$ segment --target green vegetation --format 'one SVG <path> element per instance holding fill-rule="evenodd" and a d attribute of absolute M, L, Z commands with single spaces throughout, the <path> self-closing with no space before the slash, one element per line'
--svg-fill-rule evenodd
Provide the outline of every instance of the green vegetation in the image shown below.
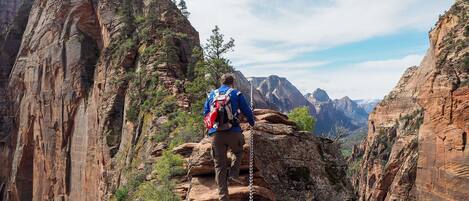
<path fill-rule="evenodd" d="M 398 124 L 403 126 L 401 127 L 405 128 L 402 130 L 404 131 L 403 134 L 408 135 L 417 135 L 418 131 L 420 127 L 423 123 L 424 116 L 423 113 L 423 109 L 417 109 L 411 113 L 406 115 L 399 118 Z"/>
<path fill-rule="evenodd" d="M 126 197 L 127 198 L 129 191 L 127 187 L 125 186 L 120 188 L 115 192 L 115 194 L 116 200 L 119 201 L 125 201 Z"/>
<path fill-rule="evenodd" d="M 351 156 L 353 148 L 356 145 L 358 145 L 362 143 L 363 139 L 365 139 L 367 135 L 367 130 L 365 129 L 361 130 L 361 128 L 359 131 L 352 133 L 346 137 L 341 139 L 340 140 L 340 144 L 341 152 L 342 156 L 346 158 L 350 156 Z"/>
<path fill-rule="evenodd" d="M 219 86 L 219 79 L 224 73 L 231 72 L 234 70 L 232 66 L 230 66 L 230 60 L 224 57 L 223 55 L 233 50 L 234 46 L 234 39 L 232 38 L 227 42 L 225 44 L 224 35 L 220 33 L 220 30 L 218 26 L 214 26 L 216 27 L 212 30 L 212 34 L 204 47 L 204 51 L 205 65 L 201 65 L 199 70 L 199 74 L 201 72 L 209 73 L 207 74 L 210 75 L 210 79 L 213 80 L 211 84 L 215 86 Z"/>
<path fill-rule="evenodd" d="M 348 167 L 347 171 L 347 175 L 348 177 L 352 177 L 352 175 L 358 174 L 360 170 L 360 167 L 362 162 L 362 158 L 360 158 L 356 160 L 351 163 Z"/>
<path fill-rule="evenodd" d="M 133 173 L 127 176 L 128 179 L 129 177 L 129 180 L 126 185 L 122 186 L 115 191 L 114 196 L 115 197 L 117 201 L 122 201 L 129 200 L 129 199 L 131 196 L 132 192 L 136 191 L 137 188 L 143 183 L 145 179 L 145 175 L 144 172 L 136 172 L 138 173 Z"/>
<path fill-rule="evenodd" d="M 314 128 L 315 123 L 315 119 L 310 115 L 308 107 L 304 106 L 306 107 L 300 107 L 296 108 L 291 112 L 288 115 L 289 119 L 295 122 L 300 130 L 307 131 L 312 131 Z"/>
<path fill-rule="evenodd" d="M 171 178 L 175 176 L 182 175 L 186 174 L 186 173 L 183 167 L 184 159 L 180 156 L 173 153 L 172 150 L 166 150 L 165 152 L 164 150 L 162 157 L 160 158 L 155 166 L 155 170 L 158 178 L 160 182 L 165 183 L 169 183 Z"/>
<path fill-rule="evenodd" d="M 128 169 L 124 170 L 123 177 L 129 180 L 114 192 L 113 198 L 118 201 L 129 200 L 138 200 L 147 201 L 160 200 L 171 201 L 180 199 L 173 193 L 174 186 L 173 178 L 187 173 L 183 165 L 184 161 L 182 157 L 172 152 L 172 148 L 187 142 L 198 142 L 204 135 L 203 117 L 201 114 L 206 93 L 217 86 L 219 78 L 222 74 L 233 71 L 229 60 L 223 56 L 228 52 L 233 50 L 234 44 L 233 38 L 226 42 L 218 27 L 213 30 L 213 35 L 203 48 L 195 47 L 188 61 L 181 61 L 181 43 L 189 40 L 187 34 L 175 31 L 172 27 L 160 22 L 158 13 L 151 12 L 147 15 L 140 14 L 133 7 L 134 2 L 129 0 L 121 0 L 117 13 L 123 24 L 120 36 L 110 44 L 107 53 L 111 58 L 110 62 L 113 72 L 110 76 L 110 84 L 118 90 L 125 90 L 128 103 L 125 114 L 126 120 L 135 124 L 135 128 L 143 132 L 153 132 L 148 135 L 142 134 L 136 143 L 130 149 L 129 154 L 134 155 Z M 145 170 L 137 169 L 136 166 L 145 162 L 137 153 L 142 148 L 141 141 L 146 141 L 150 139 L 152 143 L 160 143 L 168 147 L 153 166 L 145 164 Z M 160 77 L 161 73 L 188 63 L 187 70 L 181 68 L 182 74 L 178 72 L 175 84 L 179 91 L 176 95 L 163 84 L 164 77 Z M 191 14 L 187 10 L 186 2 L 182 0 L 176 4 L 186 18 Z M 181 98 L 189 98 L 189 108 L 181 108 L 178 104 Z M 152 181 L 145 181 L 145 177 L 154 173 Z M 157 6 L 156 2 L 152 0 L 149 7 Z"/>
<path fill-rule="evenodd" d="M 159 185 L 155 185 L 154 183 L 150 182 L 146 182 L 139 186 L 139 187 L 136 193 L 136 196 L 140 199 L 138 200 L 147 201 L 180 201 L 179 197 L 175 195 L 172 191 L 173 186 Z"/>

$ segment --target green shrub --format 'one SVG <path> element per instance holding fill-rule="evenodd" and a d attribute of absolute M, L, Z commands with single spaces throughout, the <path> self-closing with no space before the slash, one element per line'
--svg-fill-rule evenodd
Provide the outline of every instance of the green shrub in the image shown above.
<path fill-rule="evenodd" d="M 145 179 L 145 173 L 143 172 L 135 172 L 137 173 L 132 173 L 127 176 L 128 179 L 129 177 L 129 181 L 125 185 L 118 188 L 114 194 L 114 198 L 115 197 L 117 201 L 121 201 L 128 200 L 128 199 L 131 195 L 133 191 L 134 193 L 141 184 L 142 184 Z"/>
<path fill-rule="evenodd" d="M 163 183 L 167 183 L 170 181 L 171 177 L 179 175 L 184 175 L 185 171 L 183 167 L 184 159 L 179 155 L 173 153 L 172 150 L 168 150 L 164 151 L 162 156 L 158 161 L 155 166 L 155 170 L 157 175 L 157 178 Z"/>
<path fill-rule="evenodd" d="M 126 114 L 127 120 L 135 123 L 138 119 L 138 112 L 136 108 L 136 106 L 135 106 L 131 104 L 130 103 L 128 110 L 127 108 Z"/>
<path fill-rule="evenodd" d="M 154 134 L 151 139 L 154 141 L 159 142 L 164 142 L 169 136 L 171 132 L 172 128 L 172 122 L 168 121 L 160 126 L 157 133 Z"/>
<path fill-rule="evenodd" d="M 304 107 L 300 107 L 296 108 L 291 112 L 288 114 L 289 119 L 296 123 L 299 129 L 305 131 L 312 131 L 314 127 L 315 121 L 315 119 L 310 115 L 308 106 L 307 108 L 305 105 Z"/>
<path fill-rule="evenodd" d="M 180 201 L 179 197 L 172 192 L 173 186 L 169 184 L 165 184 L 158 186 L 150 182 L 146 182 L 141 185 L 140 185 L 138 190 L 136 193 L 136 197 L 138 200 L 147 201 Z"/>
<path fill-rule="evenodd" d="M 129 190 L 126 186 L 123 186 L 116 190 L 115 195 L 117 201 L 125 201 L 128 196 Z"/>
<path fill-rule="evenodd" d="M 352 162 L 353 163 L 349 165 L 347 171 L 347 175 L 350 177 L 355 174 L 357 174 L 360 170 L 360 168 L 362 160 L 361 158 L 358 159 Z"/>
<path fill-rule="evenodd" d="M 350 149 L 345 149 L 343 148 L 340 150 L 343 157 L 348 157 L 352 155 L 352 150 Z"/>

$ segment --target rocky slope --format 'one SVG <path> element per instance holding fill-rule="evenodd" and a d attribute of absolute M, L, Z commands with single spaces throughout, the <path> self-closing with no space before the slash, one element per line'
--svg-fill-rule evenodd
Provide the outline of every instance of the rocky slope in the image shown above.
<path fill-rule="evenodd" d="M 466 200 L 469 195 L 467 189 L 469 185 L 469 166 L 467 134 L 469 130 L 469 76 L 469 1 L 458 0 L 452 8 L 444 15 L 440 19 L 430 33 L 430 47 L 420 66 L 410 68 L 406 71 L 398 84 L 393 90 L 377 107 L 369 118 L 369 125 L 368 136 L 362 145 L 363 156 L 360 151 L 354 156 L 361 165 L 358 178 L 360 200 Z"/>
<path fill-rule="evenodd" d="M 255 200 L 264 200 L 268 201 L 279 200 L 355 200 L 354 194 L 350 183 L 344 179 L 346 167 L 339 158 L 338 145 L 329 140 L 316 137 L 307 132 L 300 132 L 295 129 L 294 123 L 288 121 L 287 117 L 280 113 L 269 110 L 256 110 L 255 112 L 258 123 L 252 130 L 247 129 L 244 133 L 246 139 L 244 158 L 242 164 L 242 171 L 241 178 L 247 183 L 248 179 L 249 151 L 249 138 L 254 137 L 255 149 L 255 169 L 254 178 Z M 184 195 L 188 195 L 188 200 L 201 201 L 217 201 L 217 192 L 213 172 L 214 168 L 210 155 L 210 140 L 206 138 L 197 144 L 185 144 L 175 148 L 175 151 L 186 155 L 190 170 L 188 174 L 192 175 L 192 180 L 180 183 L 179 185 Z M 230 200 L 238 201 L 247 200 L 249 195 L 248 186 L 230 186 Z M 186 192 L 189 185 L 191 192 Z M 244 123 L 242 127 L 248 127 Z"/>

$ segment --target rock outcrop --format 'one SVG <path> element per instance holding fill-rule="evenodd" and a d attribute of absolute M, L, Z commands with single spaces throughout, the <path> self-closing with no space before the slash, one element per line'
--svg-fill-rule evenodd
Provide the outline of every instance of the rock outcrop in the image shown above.
<path fill-rule="evenodd" d="M 469 130 L 469 62 L 469 1 L 460 0 L 444 15 L 440 19 L 430 34 L 430 47 L 420 66 L 410 68 L 406 71 L 396 87 L 377 107 L 369 118 L 369 125 L 368 136 L 362 145 L 364 149 L 359 172 L 359 192 L 360 200 L 466 200 L 469 195 L 467 188 L 469 184 L 469 164 L 467 134 Z"/>
<path fill-rule="evenodd" d="M 255 200 L 332 200 L 355 200 L 354 194 L 350 183 L 345 179 L 346 167 L 338 150 L 338 145 L 329 140 L 313 136 L 311 133 L 296 131 L 294 123 L 288 121 L 286 116 L 271 110 L 256 110 L 257 125 L 251 130 L 246 129 L 244 133 L 246 142 L 244 148 L 245 152 L 241 167 L 241 177 L 247 184 L 249 163 L 249 138 L 254 137 L 255 168 L 254 181 Z M 190 193 L 183 189 L 183 195 L 189 195 L 188 200 L 201 201 L 217 201 L 217 188 L 214 182 L 214 169 L 212 159 L 210 155 L 211 150 L 210 138 L 206 138 L 194 147 L 191 156 L 187 158 L 190 170 L 188 174 L 192 175 L 192 181 L 179 184 L 182 189 L 190 187 Z M 234 185 L 229 188 L 231 200 L 239 201 L 248 199 L 249 193 L 247 186 Z M 180 147 L 193 147 L 184 145 Z M 182 149 L 177 147 L 175 151 Z M 243 127 L 248 127 L 244 123 Z"/>

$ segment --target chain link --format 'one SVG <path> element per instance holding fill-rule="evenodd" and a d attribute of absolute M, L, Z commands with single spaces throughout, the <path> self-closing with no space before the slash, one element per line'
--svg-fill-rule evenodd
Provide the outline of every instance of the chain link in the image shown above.
<path fill-rule="evenodd" d="M 252 128 L 251 126 L 250 135 L 250 143 L 249 147 L 250 151 L 249 162 L 249 201 L 253 201 L 253 182 L 254 156 L 254 133 Z"/>

